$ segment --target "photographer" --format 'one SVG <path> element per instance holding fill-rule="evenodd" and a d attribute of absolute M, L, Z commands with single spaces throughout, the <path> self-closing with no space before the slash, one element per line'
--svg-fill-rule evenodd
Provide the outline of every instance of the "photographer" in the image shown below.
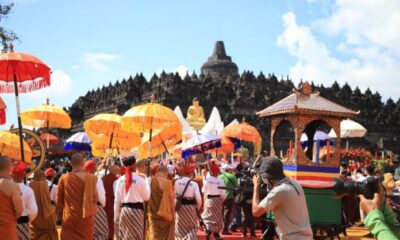
<path fill-rule="evenodd" d="M 360 205 L 361 209 L 367 214 L 364 221 L 365 225 L 369 228 L 370 232 L 375 236 L 377 240 L 395 240 L 400 238 L 400 224 L 395 214 L 392 210 L 385 202 L 385 196 L 381 185 L 379 183 L 378 188 L 378 193 L 374 193 L 374 197 L 372 200 L 366 199 L 363 195 L 359 195 L 361 200 Z"/>
<path fill-rule="evenodd" d="M 253 197 L 252 212 L 254 216 L 260 216 L 266 212 L 272 210 L 274 214 L 277 225 L 276 229 L 280 238 L 289 240 L 294 239 L 310 240 L 314 238 L 311 230 L 305 197 L 302 187 L 296 182 L 285 176 L 282 163 L 277 157 L 268 157 L 263 159 L 258 170 L 258 175 L 253 176 L 253 182 L 254 186 Z M 259 193 L 261 181 L 267 184 L 272 185 L 272 189 L 264 199 L 260 202 Z"/>

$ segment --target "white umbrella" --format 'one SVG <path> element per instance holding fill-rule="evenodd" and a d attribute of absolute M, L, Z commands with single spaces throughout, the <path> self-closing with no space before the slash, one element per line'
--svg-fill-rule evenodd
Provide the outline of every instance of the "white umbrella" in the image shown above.
<path fill-rule="evenodd" d="M 363 137 L 366 135 L 367 131 L 362 125 L 354 121 L 350 120 L 342 120 L 340 124 L 341 132 L 340 134 L 341 138 L 348 138 Z M 332 128 L 329 134 L 330 137 L 332 138 L 336 138 L 337 136 L 336 132 Z"/>
<path fill-rule="evenodd" d="M 66 150 L 89 151 L 91 151 L 91 146 L 89 145 L 93 142 L 91 140 L 85 132 L 79 132 L 73 135 L 65 141 L 64 148 Z"/>
<path fill-rule="evenodd" d="M 211 150 L 217 148 L 221 146 L 221 141 L 220 137 L 216 136 L 217 135 L 210 133 L 206 133 L 208 134 L 196 134 L 192 136 L 189 140 L 182 144 L 182 157 L 184 158 L 194 154 L 203 153 L 206 151 Z"/>
<path fill-rule="evenodd" d="M 316 131 L 314 135 L 313 140 L 315 141 L 319 140 L 320 141 L 324 141 L 330 139 L 331 139 L 330 135 L 329 135 L 326 133 L 322 131 Z M 306 134 L 304 132 L 301 136 L 301 137 L 300 141 L 303 142 L 307 142 L 308 140 L 308 138 Z"/>
<path fill-rule="evenodd" d="M 341 121 L 340 126 L 340 130 L 341 128 L 340 134 L 341 138 L 348 138 L 363 137 L 366 135 L 367 131 L 362 125 L 354 121 L 348 119 L 346 120 Z M 336 138 L 337 136 L 336 132 L 332 129 L 328 135 L 332 138 Z M 349 143 L 347 139 L 346 144 L 347 151 L 349 147 Z"/>
<path fill-rule="evenodd" d="M 350 120 L 343 120 L 340 125 L 341 127 L 341 137 L 344 138 L 360 137 L 364 137 L 366 135 L 367 131 L 362 125 L 354 121 Z"/>

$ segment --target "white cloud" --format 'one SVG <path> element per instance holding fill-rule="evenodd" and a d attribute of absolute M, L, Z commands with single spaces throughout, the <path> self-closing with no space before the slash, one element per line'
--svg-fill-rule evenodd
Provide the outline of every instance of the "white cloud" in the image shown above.
<path fill-rule="evenodd" d="M 101 72 L 105 72 L 110 70 L 110 68 L 106 63 L 112 62 L 113 61 L 118 58 L 118 56 L 113 54 L 103 53 L 85 53 L 82 58 L 83 62 L 85 66 L 97 71 Z"/>
<path fill-rule="evenodd" d="M 162 68 L 160 68 L 156 70 L 156 74 L 159 76 L 163 71 L 167 73 L 178 73 L 182 79 L 184 78 L 189 71 L 187 67 L 184 65 L 180 65 L 176 67 Z"/>
<path fill-rule="evenodd" d="M 30 98 L 43 102 L 48 96 L 50 99 L 60 99 L 60 100 L 64 98 L 69 94 L 71 93 L 72 87 L 72 81 L 70 76 L 66 73 L 61 70 L 56 70 L 52 72 L 51 79 L 51 83 L 50 87 L 44 88 L 43 89 L 28 93 L 27 96 Z"/>
<path fill-rule="evenodd" d="M 183 65 L 179 65 L 179 66 L 175 68 L 175 72 L 176 72 L 181 76 L 179 77 L 184 78 L 188 72 L 188 68 L 187 67 Z"/>
<path fill-rule="evenodd" d="M 347 1 L 337 0 L 335 10 L 325 19 L 320 19 L 310 25 L 316 28 L 297 24 L 295 15 L 292 11 L 283 15 L 284 31 L 277 39 L 278 45 L 287 49 L 290 54 L 296 58 L 296 62 L 290 69 L 290 74 L 296 82 L 301 79 L 308 80 L 327 85 L 336 80 L 343 85 L 346 81 L 353 86 L 358 86 L 362 89 L 369 87 L 380 92 L 384 97 L 400 97 L 400 85 L 398 84 L 400 73 L 400 31 L 396 30 L 400 24 L 400 1 Z M 312 30 L 324 33 L 340 41 L 334 49 L 330 49 L 327 44 L 317 39 Z M 335 50 L 346 56 L 345 60 L 336 56 Z"/>

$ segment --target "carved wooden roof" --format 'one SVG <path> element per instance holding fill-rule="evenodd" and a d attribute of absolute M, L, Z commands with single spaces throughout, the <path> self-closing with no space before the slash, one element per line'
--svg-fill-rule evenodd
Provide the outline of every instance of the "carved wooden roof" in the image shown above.
<path fill-rule="evenodd" d="M 334 116 L 334 117 L 353 118 L 360 113 L 345 107 L 329 100 L 319 95 L 319 93 L 311 93 L 310 87 L 307 81 L 303 87 L 302 91 L 295 90 L 292 94 L 285 98 L 268 107 L 261 111 L 257 112 L 258 117 L 265 117 L 286 114 L 314 114 Z"/>

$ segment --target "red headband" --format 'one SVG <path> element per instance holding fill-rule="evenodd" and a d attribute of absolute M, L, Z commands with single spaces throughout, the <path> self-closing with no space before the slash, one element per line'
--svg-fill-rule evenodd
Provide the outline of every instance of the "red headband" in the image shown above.
<path fill-rule="evenodd" d="M 20 177 L 25 177 L 26 175 L 26 171 L 27 165 L 23 162 L 19 162 L 18 164 L 13 167 L 12 171 L 12 175 Z"/>
<path fill-rule="evenodd" d="M 95 171 L 96 164 L 94 160 L 90 160 L 85 162 L 83 168 L 87 171 L 85 172 L 92 173 Z"/>
<path fill-rule="evenodd" d="M 45 176 L 48 177 L 54 177 L 56 175 L 56 171 L 52 168 L 47 168 L 45 171 Z"/>

